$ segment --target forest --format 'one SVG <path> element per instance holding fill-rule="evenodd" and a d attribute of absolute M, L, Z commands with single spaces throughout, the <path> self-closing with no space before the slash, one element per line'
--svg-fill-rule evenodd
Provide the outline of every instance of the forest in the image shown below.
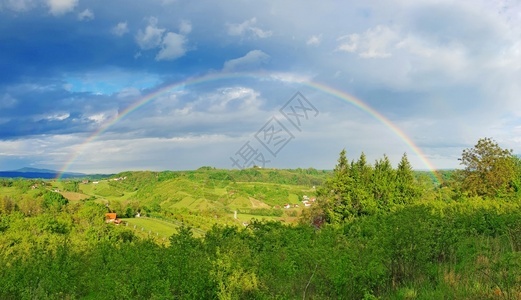
<path fill-rule="evenodd" d="M 311 169 L 283 170 L 264 169 L 222 170 L 206 167 L 194 171 L 172 172 L 124 172 L 104 181 L 87 182 L 17 179 L 0 179 L 0 299 L 521 299 L 521 160 L 510 150 L 501 148 L 492 138 L 483 138 L 460 155 L 461 169 L 439 172 L 438 176 L 413 170 L 405 154 L 395 168 L 386 155 L 370 164 L 363 153 L 356 159 L 349 159 L 346 150 L 342 150 L 332 172 Z M 168 236 L 133 225 L 140 218 L 173 224 L 175 230 Z M 115 212 L 123 221 L 118 225 L 105 221 L 107 212 Z M 304 207 L 302 197 L 317 198 L 313 205 Z"/>

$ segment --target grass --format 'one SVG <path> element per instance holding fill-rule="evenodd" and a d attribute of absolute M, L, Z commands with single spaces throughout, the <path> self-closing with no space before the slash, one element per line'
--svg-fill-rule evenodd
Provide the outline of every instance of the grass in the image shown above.
<path fill-rule="evenodd" d="M 139 234 L 149 235 L 153 237 L 157 237 L 167 239 L 174 234 L 178 232 L 178 228 L 183 224 L 181 222 L 175 223 L 153 218 L 142 217 L 138 218 L 122 218 L 121 220 L 128 223 L 128 228 L 133 229 Z M 199 237 L 205 234 L 199 230 L 194 230 L 194 236 Z"/>
<path fill-rule="evenodd" d="M 137 233 L 141 235 L 149 235 L 153 237 L 158 237 L 164 239 L 168 239 L 172 235 L 176 233 L 179 226 L 165 221 L 151 218 L 142 217 L 140 218 L 126 218 L 120 219 L 125 222 L 128 223 L 127 227 L 134 230 Z"/>
<path fill-rule="evenodd" d="M 19 189 L 15 187 L 0 187 L 0 195 L 5 196 L 12 196 L 20 194 Z"/>
<path fill-rule="evenodd" d="M 82 193 L 68 192 L 61 192 L 61 194 L 67 199 L 72 202 L 78 201 L 89 198 L 91 197 Z"/>
<path fill-rule="evenodd" d="M 290 215 L 288 210 L 283 216 L 278 217 L 254 215 L 249 215 L 251 209 L 268 209 L 288 203 L 293 204 L 301 204 L 302 195 L 314 196 L 315 192 L 310 185 L 268 182 L 262 182 L 268 180 L 267 173 L 278 172 L 281 178 L 286 176 L 293 177 L 294 173 L 282 170 L 260 170 L 261 176 L 248 179 L 243 176 L 242 181 L 220 180 L 220 173 L 239 176 L 242 172 L 230 170 L 213 171 L 213 170 L 197 172 L 179 172 L 176 176 L 159 178 L 157 174 L 146 172 L 130 172 L 123 174 L 129 178 L 121 181 L 97 180 L 97 185 L 91 182 L 79 185 L 80 193 L 62 193 L 71 201 L 78 201 L 85 198 L 94 197 L 93 201 L 110 205 L 110 209 L 121 215 L 125 213 L 127 207 L 139 208 L 144 209 L 147 214 L 153 209 L 157 212 L 158 207 L 165 216 L 176 214 L 171 223 L 162 223 L 154 219 L 126 219 L 130 226 L 144 229 L 135 233 L 145 237 L 149 232 L 163 238 L 167 238 L 176 232 L 175 219 L 195 228 L 207 230 L 214 224 L 235 224 L 239 226 L 244 222 L 248 222 L 253 218 L 261 220 L 277 220 L 291 223 L 295 215 L 300 215 L 302 208 L 291 209 L 297 212 Z M 237 220 L 233 220 L 233 213 L 236 209 L 242 213 Z M 53 184 L 62 191 L 64 183 L 54 181 Z"/>

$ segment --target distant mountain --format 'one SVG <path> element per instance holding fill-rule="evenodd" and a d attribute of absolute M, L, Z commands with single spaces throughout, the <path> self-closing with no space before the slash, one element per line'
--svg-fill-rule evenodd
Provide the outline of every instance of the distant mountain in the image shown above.
<path fill-rule="evenodd" d="M 0 178 L 24 178 L 37 179 L 35 178 L 44 179 L 53 179 L 57 177 L 60 172 L 54 170 L 25 167 L 20 169 L 8 171 L 0 171 Z M 88 174 L 67 172 L 62 174 L 61 178 L 77 178 L 88 177 Z"/>
<path fill-rule="evenodd" d="M 14 172 L 31 173 L 57 173 L 57 171 L 48 169 L 42 169 L 27 167 L 25 167 L 20 169 L 7 171 L 8 172 Z"/>

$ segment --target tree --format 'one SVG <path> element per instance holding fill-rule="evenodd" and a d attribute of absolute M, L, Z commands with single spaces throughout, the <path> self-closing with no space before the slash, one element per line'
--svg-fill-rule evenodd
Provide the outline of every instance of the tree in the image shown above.
<path fill-rule="evenodd" d="M 503 149 L 491 138 L 481 138 L 473 148 L 463 150 L 461 159 L 461 164 L 466 167 L 461 171 L 460 178 L 463 190 L 473 196 L 500 196 L 512 191 L 512 187 L 515 180 L 516 170 L 514 157 L 511 150 Z"/>
<path fill-rule="evenodd" d="M 394 194 L 396 186 L 396 172 L 393 168 L 388 157 L 384 154 L 383 159 L 378 160 L 375 162 L 373 176 L 373 183 L 372 181 L 374 199 L 378 208 L 381 209 L 388 210 L 390 206 L 393 202 L 395 194 Z"/>
<path fill-rule="evenodd" d="M 352 161 L 351 166 L 351 174 L 352 182 L 350 190 L 351 201 L 353 206 L 359 215 L 364 214 L 373 213 L 376 209 L 376 204 L 373 197 L 371 187 L 371 179 L 373 172 L 372 166 L 370 166 L 367 162 L 365 154 L 362 152 L 357 162 Z"/>
<path fill-rule="evenodd" d="M 406 204 L 411 203 L 414 198 L 416 198 L 419 193 L 419 190 L 415 181 L 414 175 L 412 167 L 408 161 L 406 153 L 404 153 L 398 165 L 396 172 L 396 185 L 397 193 L 395 203 L 400 204 Z"/>
<path fill-rule="evenodd" d="M 318 191 L 318 195 L 321 202 L 321 208 L 328 223 L 338 223 L 350 217 L 354 213 L 349 193 L 351 180 L 350 173 L 350 166 L 346 157 L 346 152 L 344 148 L 340 153 L 337 165 L 335 166 L 332 178 L 328 179 L 323 187 Z"/>
<path fill-rule="evenodd" d="M 12 211 L 13 211 L 15 207 L 15 203 L 12 198 L 8 196 L 5 196 L 0 198 L 0 214 L 8 214 Z"/>
<path fill-rule="evenodd" d="M 60 193 L 48 191 L 45 191 L 44 195 L 43 196 L 43 204 L 46 209 L 53 209 L 60 210 L 63 206 L 68 204 L 68 200 L 62 195 Z"/>
<path fill-rule="evenodd" d="M 79 182 L 77 181 L 68 181 L 63 184 L 63 188 L 65 191 L 74 192 L 80 192 L 79 186 Z"/>

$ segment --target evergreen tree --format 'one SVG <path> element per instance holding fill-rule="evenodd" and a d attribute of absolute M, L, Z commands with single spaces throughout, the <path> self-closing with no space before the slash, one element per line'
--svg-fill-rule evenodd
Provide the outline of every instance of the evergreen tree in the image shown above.
<path fill-rule="evenodd" d="M 383 159 L 377 160 L 375 163 L 372 181 L 374 199 L 379 210 L 380 209 L 388 210 L 393 202 L 395 194 L 396 180 L 396 173 L 392 166 L 388 157 L 384 154 Z"/>
<path fill-rule="evenodd" d="M 406 153 L 404 153 L 398 165 L 396 172 L 396 195 L 395 204 L 406 204 L 410 203 L 417 197 L 418 193 L 418 189 L 416 184 L 412 167 L 408 161 Z"/>
<path fill-rule="evenodd" d="M 347 159 L 345 148 L 340 153 L 337 165 L 335 166 L 332 178 L 328 179 L 318 193 L 321 203 L 321 208 L 327 223 L 338 223 L 348 218 L 353 214 L 350 196 L 350 186 L 351 182 L 350 173 L 350 166 Z"/>
<path fill-rule="evenodd" d="M 369 214 L 374 213 L 377 208 L 373 197 L 371 191 L 371 178 L 373 170 L 371 166 L 367 162 L 365 154 L 362 152 L 359 159 L 355 162 L 353 161 L 351 165 L 351 171 L 353 183 L 351 190 L 351 195 L 353 208 L 354 212 L 358 215 Z"/>

